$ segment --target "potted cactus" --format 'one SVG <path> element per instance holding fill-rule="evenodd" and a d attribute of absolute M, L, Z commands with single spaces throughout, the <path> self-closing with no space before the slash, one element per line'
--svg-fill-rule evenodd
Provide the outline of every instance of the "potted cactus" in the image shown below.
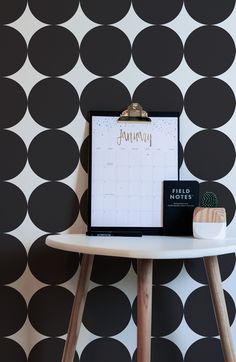
<path fill-rule="evenodd" d="M 195 238 L 210 239 L 224 239 L 226 234 L 226 212 L 224 207 L 218 207 L 218 200 L 216 194 L 212 192 L 206 191 L 203 195 L 201 199 L 200 206 L 194 209 L 193 218 L 193 235 Z"/>

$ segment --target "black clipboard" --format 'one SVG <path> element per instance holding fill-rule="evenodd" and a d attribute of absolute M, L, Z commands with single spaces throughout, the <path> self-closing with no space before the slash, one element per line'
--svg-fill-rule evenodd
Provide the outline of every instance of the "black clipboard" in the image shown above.
<path fill-rule="evenodd" d="M 88 235 L 122 235 L 126 236 L 159 235 L 163 234 L 163 180 L 179 180 L 178 152 L 179 142 L 179 112 L 148 112 L 150 121 L 140 122 L 119 121 L 120 112 L 108 111 L 91 111 L 89 115 L 89 138 L 90 142 L 89 151 L 88 196 Z"/>

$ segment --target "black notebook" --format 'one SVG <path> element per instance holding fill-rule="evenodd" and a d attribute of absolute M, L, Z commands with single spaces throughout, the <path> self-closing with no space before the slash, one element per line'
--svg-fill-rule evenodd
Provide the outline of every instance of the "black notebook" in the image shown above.
<path fill-rule="evenodd" d="M 164 235 L 188 236 L 193 235 L 192 228 L 192 224 L 193 212 L 195 207 L 199 206 L 199 185 L 198 181 L 164 181 L 163 213 L 163 219 Z"/>

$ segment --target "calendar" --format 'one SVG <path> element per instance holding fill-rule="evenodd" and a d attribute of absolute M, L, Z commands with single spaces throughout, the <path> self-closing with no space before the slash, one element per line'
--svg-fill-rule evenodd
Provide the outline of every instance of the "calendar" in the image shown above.
<path fill-rule="evenodd" d="M 90 150 L 89 173 L 89 218 L 88 229 L 89 233 L 102 234 L 106 232 L 110 234 L 121 233 L 127 234 L 137 232 L 144 234 L 160 234 L 163 228 L 163 180 L 178 180 L 178 148 L 179 140 L 178 133 L 179 115 L 175 113 L 148 113 L 151 121 L 141 122 L 118 121 L 119 113 L 113 112 L 91 112 L 90 121 Z"/>

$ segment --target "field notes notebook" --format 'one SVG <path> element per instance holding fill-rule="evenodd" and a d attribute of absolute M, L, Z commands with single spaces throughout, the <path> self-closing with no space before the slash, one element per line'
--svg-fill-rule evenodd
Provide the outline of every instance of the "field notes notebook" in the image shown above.
<path fill-rule="evenodd" d="M 163 180 L 178 180 L 178 113 L 159 113 L 155 112 L 149 113 L 150 122 L 141 122 L 118 121 L 119 112 L 90 112 L 90 147 L 89 170 L 89 187 L 88 234 L 120 234 L 129 235 L 136 231 L 142 234 L 161 234 L 163 229 L 162 192 Z"/>

